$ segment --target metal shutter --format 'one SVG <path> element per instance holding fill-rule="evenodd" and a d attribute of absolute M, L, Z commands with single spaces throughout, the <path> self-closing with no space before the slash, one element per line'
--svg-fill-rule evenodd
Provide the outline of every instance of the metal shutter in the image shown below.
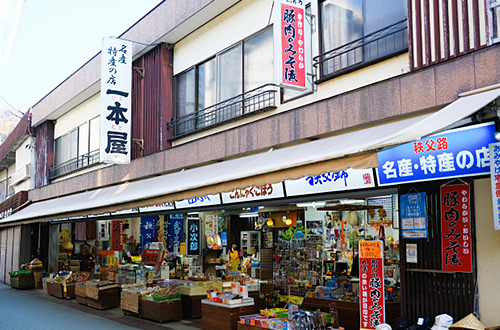
<path fill-rule="evenodd" d="M 0 281 L 5 282 L 5 266 L 6 256 L 7 236 L 7 229 L 4 229 L 0 230 Z"/>
<path fill-rule="evenodd" d="M 12 257 L 12 270 L 19 270 L 20 268 L 20 259 L 21 239 L 21 226 L 15 226 L 13 230 L 13 239 L 12 252 L 13 250 Z"/>
<path fill-rule="evenodd" d="M 12 271 L 12 252 L 13 254 L 12 248 L 14 236 L 14 229 L 11 227 L 7 229 L 7 239 L 6 250 L 5 271 L 5 283 L 9 284 L 10 286 L 10 277 L 9 272 Z"/>

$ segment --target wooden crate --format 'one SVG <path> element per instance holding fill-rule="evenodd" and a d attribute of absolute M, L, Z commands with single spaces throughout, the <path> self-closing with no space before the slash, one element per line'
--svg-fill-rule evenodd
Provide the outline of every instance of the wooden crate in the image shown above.
<path fill-rule="evenodd" d="M 184 318 L 202 318 L 201 304 L 201 300 L 203 299 L 207 299 L 207 295 L 197 295 L 195 296 L 183 295 L 181 296 L 182 302 L 182 310 Z"/>
<path fill-rule="evenodd" d="M 237 325 L 239 321 L 239 316 L 244 315 L 255 314 L 255 305 L 234 308 L 230 308 L 222 306 L 216 306 L 202 303 L 202 321 L 204 330 L 218 330 L 222 329 L 229 330 L 237 330 Z"/>
<path fill-rule="evenodd" d="M 122 290 L 121 295 L 121 302 L 120 302 L 122 310 L 134 313 L 139 313 L 140 302 L 139 302 L 141 295 L 142 294 L 136 293 L 130 293 Z"/>
<path fill-rule="evenodd" d="M 84 296 L 82 296 L 76 295 L 76 299 L 79 304 L 86 305 L 88 304 L 88 298 Z"/>
<path fill-rule="evenodd" d="M 180 299 L 172 301 L 164 302 L 157 302 L 150 300 L 140 299 L 140 306 L 139 308 L 141 317 L 155 321 L 160 322 L 178 320 L 182 319 L 182 302 Z"/>
<path fill-rule="evenodd" d="M 29 272 L 17 274 L 13 272 L 10 275 L 10 284 L 12 288 L 23 289 L 32 289 L 34 286 L 34 278 L 32 273 L 27 273 Z"/>
<path fill-rule="evenodd" d="M 120 292 L 121 288 L 117 286 L 105 289 L 98 290 L 98 299 L 93 299 L 87 296 L 87 306 L 102 310 L 121 306 L 120 305 Z"/>
<path fill-rule="evenodd" d="M 64 287 L 62 283 L 47 283 L 47 292 L 49 295 L 61 298 L 71 299 L 76 297 L 75 290 L 75 284 L 67 284 L 66 286 L 66 290 L 64 290 Z"/>
<path fill-rule="evenodd" d="M 75 294 L 78 298 L 78 296 L 82 297 L 86 297 L 86 282 L 77 282 L 75 288 Z"/>

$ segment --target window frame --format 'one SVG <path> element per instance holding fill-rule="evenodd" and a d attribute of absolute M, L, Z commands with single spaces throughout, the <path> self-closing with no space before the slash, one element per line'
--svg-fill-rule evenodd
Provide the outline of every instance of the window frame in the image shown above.
<path fill-rule="evenodd" d="M 245 54 L 245 42 L 255 37 L 264 33 L 270 33 L 272 39 L 273 35 L 273 26 L 269 25 L 249 36 L 227 47 L 213 55 L 187 68 L 174 76 L 175 84 L 175 97 L 176 99 L 175 104 L 174 119 L 181 118 L 190 114 L 185 114 L 182 116 L 178 116 L 178 104 L 177 100 L 178 94 L 178 83 L 179 77 L 193 70 L 195 75 L 194 80 L 194 111 L 192 115 L 196 117 L 200 112 L 208 107 L 218 104 L 232 98 L 235 98 L 245 93 L 245 64 L 244 60 Z M 240 47 L 240 54 L 241 84 L 240 89 L 241 93 L 237 94 L 223 100 L 219 98 L 219 75 L 220 71 L 219 66 L 219 57 L 222 55 L 235 48 L 236 47 Z M 203 108 L 199 108 L 199 90 L 198 67 L 212 60 L 215 60 L 215 89 L 216 99 L 215 103 Z M 269 55 L 273 57 L 273 66 L 272 70 L 273 74 L 273 81 L 269 83 L 274 83 L 274 51 Z M 197 129 L 199 123 L 195 119 L 194 127 Z"/>

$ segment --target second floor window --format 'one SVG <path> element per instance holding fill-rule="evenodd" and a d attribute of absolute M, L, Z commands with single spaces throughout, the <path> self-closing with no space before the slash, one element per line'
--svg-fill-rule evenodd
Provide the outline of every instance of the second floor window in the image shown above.
<path fill-rule="evenodd" d="M 273 30 L 269 28 L 264 31 L 246 40 L 240 42 L 210 59 L 191 68 L 183 73 L 176 76 L 176 118 L 178 122 L 176 126 L 176 135 L 201 129 L 243 115 L 251 109 L 244 104 L 243 94 L 261 86 L 274 82 L 273 53 Z M 226 102 L 232 105 L 220 104 Z"/>
<path fill-rule="evenodd" d="M 333 74 L 337 74 L 354 66 L 370 62 L 407 49 L 407 34 L 406 24 L 407 12 L 406 1 L 396 0 L 323 0 L 321 4 L 321 49 L 322 54 L 319 58 L 322 77 Z"/>
<path fill-rule="evenodd" d="M 78 169 L 95 163 L 98 161 L 98 157 L 100 129 L 99 117 L 97 117 L 79 126 L 73 130 L 61 136 L 55 140 L 54 161 L 54 167 L 51 169 L 50 176 L 54 177 L 66 174 Z"/>

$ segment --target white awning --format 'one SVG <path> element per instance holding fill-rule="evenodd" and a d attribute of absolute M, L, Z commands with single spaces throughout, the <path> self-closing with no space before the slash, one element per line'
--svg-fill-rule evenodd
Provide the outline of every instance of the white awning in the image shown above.
<path fill-rule="evenodd" d="M 500 96 L 500 89 L 497 89 L 462 97 L 437 112 L 369 127 L 363 129 L 293 146 L 225 161 L 133 182 L 129 182 L 118 185 L 35 203 L 1 221 L 2 224 L 33 219 L 39 220 L 97 214 L 203 196 L 266 183 L 276 183 L 289 179 L 296 179 L 309 175 L 317 175 L 327 172 L 334 172 L 349 168 L 368 168 L 377 166 L 376 152 L 382 148 L 393 146 L 419 139 L 443 130 L 464 118 L 468 117 L 495 99 Z"/>

